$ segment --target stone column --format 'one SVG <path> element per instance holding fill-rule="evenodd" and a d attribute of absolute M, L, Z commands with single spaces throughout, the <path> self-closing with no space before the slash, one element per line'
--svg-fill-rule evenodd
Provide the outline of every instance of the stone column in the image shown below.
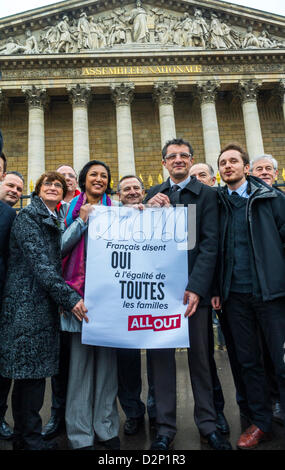
<path fill-rule="evenodd" d="M 208 80 L 210 81 L 198 82 L 196 85 L 196 93 L 200 101 L 201 107 L 201 111 L 203 132 L 205 156 L 206 163 L 210 164 L 216 172 L 217 167 L 217 160 L 220 150 L 220 140 L 219 133 L 215 103 L 216 99 L 217 91 L 220 86 L 218 82 Z"/>
<path fill-rule="evenodd" d="M 136 174 L 132 126 L 131 109 L 131 103 L 133 99 L 135 87 L 133 83 L 122 83 L 120 84 L 112 84 L 111 87 L 112 98 L 116 106 L 117 137 L 118 161 L 118 166 L 119 178 L 129 174 Z"/>
<path fill-rule="evenodd" d="M 239 82 L 238 92 L 242 102 L 242 106 L 245 130 L 247 150 L 248 154 L 251 159 L 255 157 L 264 153 L 263 141 L 258 111 L 257 103 L 257 99 L 258 89 L 261 84 L 256 81 L 251 79 Z"/>
<path fill-rule="evenodd" d="M 171 139 L 176 138 L 176 131 L 174 111 L 174 107 L 175 91 L 178 85 L 174 82 L 159 82 L 154 84 L 154 99 L 158 102 L 159 110 L 160 126 L 161 144 L 161 148 L 163 148 L 166 142 Z M 165 181 L 169 175 L 167 170 L 163 166 L 163 177 Z"/>
<path fill-rule="evenodd" d="M 285 119 L 285 79 L 281 79 L 279 82 L 278 87 L 278 93 L 281 99 L 281 103 L 283 111 L 284 121 Z"/>
<path fill-rule="evenodd" d="M 69 98 L 72 105 L 73 113 L 73 167 L 77 174 L 79 173 L 82 168 L 90 159 L 89 139 L 88 118 L 88 105 L 91 100 L 91 90 L 89 86 L 77 84 L 77 85 L 68 86 L 67 89 L 69 94 Z"/>
<path fill-rule="evenodd" d="M 2 113 L 2 109 L 3 110 L 5 105 L 7 105 L 8 101 L 8 100 L 5 94 L 1 88 L 0 91 L 0 114 Z"/>
<path fill-rule="evenodd" d="M 41 87 L 37 87 L 33 85 L 33 86 L 22 87 L 22 90 L 26 97 L 29 109 L 28 130 L 28 164 L 27 187 L 27 193 L 31 192 L 31 186 L 34 187 L 37 180 L 45 170 L 45 139 L 44 116 L 44 109 L 49 100 L 45 88 Z"/>

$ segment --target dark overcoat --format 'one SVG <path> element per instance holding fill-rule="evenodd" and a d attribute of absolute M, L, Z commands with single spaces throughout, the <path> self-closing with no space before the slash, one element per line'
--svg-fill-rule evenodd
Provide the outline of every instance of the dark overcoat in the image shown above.
<path fill-rule="evenodd" d="M 16 211 L 7 204 L 1 201 L 0 202 L 0 310 L 1 308 L 1 302 L 3 289 L 6 275 L 8 254 L 9 240 L 11 227 L 14 219 L 16 215 Z"/>
<path fill-rule="evenodd" d="M 269 186 L 259 178 L 252 176 L 248 176 L 247 179 L 250 185 L 251 191 L 251 196 L 247 199 L 246 212 L 246 220 L 249 244 L 249 252 L 252 260 L 252 264 L 255 268 L 261 295 L 263 301 L 269 301 L 285 296 L 285 197 L 284 193 Z M 231 219 L 231 211 L 225 195 L 227 191 L 227 186 L 218 189 L 217 193 L 219 202 L 219 218 L 220 236 L 219 261 L 217 267 L 219 287 L 215 289 L 215 294 L 221 297 L 224 303 L 227 299 L 229 294 L 233 265 L 233 253 L 229 250 L 227 245 L 229 230 Z"/>
<path fill-rule="evenodd" d="M 209 305 L 211 289 L 217 259 L 219 230 L 218 225 L 218 207 L 216 195 L 216 191 L 212 188 L 200 182 L 193 176 L 188 184 L 180 191 L 178 203 L 186 206 L 189 204 L 194 205 L 196 213 L 196 224 L 189 228 L 194 231 L 196 242 L 193 249 L 188 250 L 188 281 L 185 279 L 185 289 L 194 292 L 200 296 L 200 305 Z M 170 181 L 168 177 L 166 182 L 150 188 L 145 199 L 145 203 L 159 192 L 160 192 L 170 197 Z"/>
<path fill-rule="evenodd" d="M 10 238 L 8 268 L 6 282 L 3 295 L 2 310 L 0 317 L 0 374 L 14 379 L 32 379 L 48 377 L 58 373 L 59 347 L 59 305 L 69 312 L 82 297 L 67 285 L 62 277 L 60 241 L 60 232 L 57 221 L 49 212 L 39 197 L 33 194 L 31 204 L 20 211 L 13 223 Z"/>

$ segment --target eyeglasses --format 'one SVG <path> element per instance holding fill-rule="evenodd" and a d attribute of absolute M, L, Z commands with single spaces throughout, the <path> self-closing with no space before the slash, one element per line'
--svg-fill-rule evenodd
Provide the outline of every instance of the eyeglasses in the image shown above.
<path fill-rule="evenodd" d="M 182 153 L 174 153 L 167 155 L 165 155 L 164 159 L 170 161 L 174 161 L 177 156 L 178 156 L 184 160 L 191 159 L 192 157 L 192 155 L 188 153 L 184 152 L 180 152 Z"/>
<path fill-rule="evenodd" d="M 62 173 L 60 174 L 66 178 L 69 177 L 71 179 L 76 179 L 76 176 L 74 174 L 68 173 Z"/>
<path fill-rule="evenodd" d="M 47 181 L 43 182 L 43 185 L 47 187 L 51 187 L 53 186 L 57 189 L 63 189 L 63 187 L 61 183 L 57 182 L 52 182 Z"/>

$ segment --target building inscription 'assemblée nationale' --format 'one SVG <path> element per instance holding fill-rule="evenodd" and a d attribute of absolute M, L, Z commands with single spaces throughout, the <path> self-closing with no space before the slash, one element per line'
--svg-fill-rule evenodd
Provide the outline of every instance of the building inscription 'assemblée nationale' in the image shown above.
<path fill-rule="evenodd" d="M 162 174 L 160 152 L 161 146 L 169 139 L 179 135 L 190 140 L 195 150 L 196 161 L 205 161 L 215 166 L 220 147 L 231 141 L 237 141 L 246 147 L 251 157 L 266 153 L 272 154 L 283 168 L 285 164 L 285 17 L 216 0 L 84 0 L 67 0 L 55 4 L 0 19 L 0 124 L 5 140 L 5 151 L 10 168 L 22 172 L 27 179 L 27 191 L 45 169 L 52 170 L 62 163 L 71 164 L 77 171 L 91 158 L 101 159 L 110 165 L 114 184 L 122 175 L 135 173 L 155 183 L 168 175 Z"/>

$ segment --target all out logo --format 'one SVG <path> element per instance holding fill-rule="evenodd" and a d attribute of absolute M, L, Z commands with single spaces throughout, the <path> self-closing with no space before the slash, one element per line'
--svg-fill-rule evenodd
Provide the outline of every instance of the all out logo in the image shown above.
<path fill-rule="evenodd" d="M 161 316 L 143 315 L 136 315 L 128 317 L 128 331 L 146 330 L 150 330 L 159 331 L 176 329 L 181 327 L 181 315 L 180 314 L 176 315 Z"/>

